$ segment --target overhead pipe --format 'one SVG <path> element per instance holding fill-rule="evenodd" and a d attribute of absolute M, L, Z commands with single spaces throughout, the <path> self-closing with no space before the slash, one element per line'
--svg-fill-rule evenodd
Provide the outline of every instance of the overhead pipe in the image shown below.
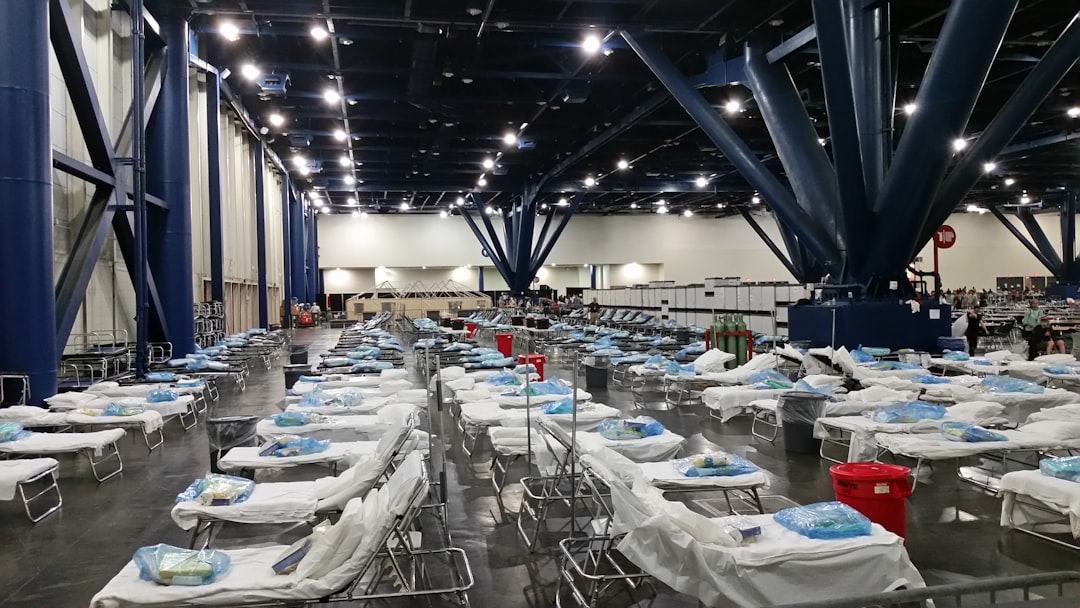
<path fill-rule="evenodd" d="M 799 208 L 792 194 L 764 166 L 745 143 L 734 132 L 718 114 L 708 101 L 689 84 L 686 79 L 664 54 L 643 36 L 639 34 L 621 31 L 623 38 L 691 116 L 702 130 L 753 187 L 757 189 L 788 226 L 798 227 L 800 239 L 815 258 L 828 266 L 839 266 L 836 246 L 812 216 Z"/>
<path fill-rule="evenodd" d="M 1029 120 L 1033 114 L 1080 58 L 1080 12 L 1067 25 L 1033 70 L 1027 75 L 972 146 L 970 150 L 957 164 L 935 196 L 931 215 L 921 229 L 919 245 L 927 243 L 937 229 L 957 207 L 968 193 L 985 174 L 983 165 L 996 159 Z"/>
<path fill-rule="evenodd" d="M 26 374 L 31 385 L 27 403 L 39 404 L 57 392 L 57 363 L 60 353 L 56 339 L 53 269 L 53 192 L 50 136 L 49 57 L 49 0 L 21 0 L 0 4 L 0 85 L 0 178 L 0 263 L 4 264 L 0 277 L 0 349 L 0 369 Z"/>
<path fill-rule="evenodd" d="M 886 178 L 885 185 L 874 209 L 877 214 L 876 242 L 866 263 L 864 282 L 872 275 L 883 281 L 899 279 L 914 253 L 918 232 L 928 218 L 934 198 L 953 153 L 952 140 L 962 136 L 1019 0 L 955 0 L 949 8 L 941 31 L 915 100 L 917 110 L 911 115 Z"/>
<path fill-rule="evenodd" d="M 1058 274 L 1063 276 L 1065 267 L 1062 263 L 1062 259 L 1055 250 L 1053 245 L 1043 229 L 1039 224 L 1029 208 L 1019 208 L 1016 212 L 1017 217 L 1025 227 L 1035 245 L 1043 254 L 1051 264 L 1058 268 Z"/>
<path fill-rule="evenodd" d="M 1046 258 L 1040 250 L 1011 222 L 1003 214 L 997 207 L 989 206 L 988 209 L 1017 240 L 1054 276 L 1059 276 L 1061 270 L 1060 265 L 1056 266 L 1050 259 Z"/>
<path fill-rule="evenodd" d="M 804 278 L 791 261 L 779 248 L 770 236 L 768 235 L 745 207 L 739 206 L 737 210 L 774 255 L 797 281 L 803 282 Z"/>
<path fill-rule="evenodd" d="M 785 65 L 781 63 L 769 64 L 763 49 L 751 41 L 745 47 L 744 53 L 747 83 L 750 87 L 794 192 L 796 202 L 806 213 L 815 218 L 842 251 L 846 250 L 846 240 L 840 232 L 837 219 L 840 202 L 840 192 L 837 185 L 837 173 L 830 162 L 797 89 Z"/>

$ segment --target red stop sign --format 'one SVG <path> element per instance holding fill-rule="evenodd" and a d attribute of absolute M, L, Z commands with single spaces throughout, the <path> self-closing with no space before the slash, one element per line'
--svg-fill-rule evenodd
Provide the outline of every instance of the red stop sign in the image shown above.
<path fill-rule="evenodd" d="M 937 246 L 942 249 L 947 249 L 952 247 L 956 241 L 956 232 L 950 225 L 942 225 L 936 232 L 934 235 L 934 241 Z"/>

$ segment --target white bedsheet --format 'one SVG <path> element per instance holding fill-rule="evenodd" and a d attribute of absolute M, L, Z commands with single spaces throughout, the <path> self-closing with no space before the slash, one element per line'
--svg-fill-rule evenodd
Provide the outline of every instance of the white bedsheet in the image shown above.
<path fill-rule="evenodd" d="M 21 424 L 25 427 L 40 426 L 63 426 L 67 424 L 67 414 L 62 412 L 56 412 L 33 406 L 16 405 L 0 409 L 0 422 L 8 422 Z"/>
<path fill-rule="evenodd" d="M 874 523 L 870 536 L 836 540 L 811 540 L 774 523 L 772 515 L 748 516 L 763 529 L 758 543 L 743 547 L 727 547 L 708 538 L 722 528 L 724 518 L 709 519 L 689 512 L 684 505 L 663 500 L 656 488 L 635 489 L 628 500 L 626 487 L 620 484 L 612 488 L 618 526 L 628 532 L 616 547 L 630 561 L 676 590 L 696 598 L 707 606 L 728 605 L 747 607 L 768 606 L 799 601 L 815 601 L 877 593 L 901 583 L 922 587 L 923 579 L 909 559 L 901 538 Z"/>
<path fill-rule="evenodd" d="M 758 389 L 748 386 L 707 387 L 702 393 L 702 399 L 706 407 L 720 411 L 721 422 L 726 422 L 735 416 L 745 413 L 751 402 L 763 399 L 775 399 L 780 395 L 794 389 Z"/>
<path fill-rule="evenodd" d="M 50 406 L 50 410 L 57 411 L 69 411 L 77 409 L 104 409 L 111 404 L 127 407 L 141 406 L 147 411 L 157 412 L 163 418 L 177 415 L 191 411 L 195 398 L 192 394 L 178 395 L 177 400 L 151 403 L 144 397 L 105 397 L 74 406 L 67 404 L 61 404 Z"/>
<path fill-rule="evenodd" d="M 18 454 L 22 455 L 35 454 L 51 454 L 77 452 L 84 450 L 93 450 L 95 456 L 101 456 L 105 447 L 120 440 L 127 433 L 122 429 L 109 429 L 87 433 L 32 433 L 26 438 L 5 442 L 0 442 L 0 453 Z"/>
<path fill-rule="evenodd" d="M 374 452 L 377 442 L 370 441 L 332 443 L 327 450 L 319 453 L 287 457 L 259 456 L 259 447 L 234 447 L 219 460 L 218 467 L 224 471 L 236 471 L 242 469 L 281 469 L 310 464 L 316 464 L 328 467 L 340 463 L 351 463 L 353 459 Z"/>
<path fill-rule="evenodd" d="M 129 416 L 95 416 L 87 415 L 77 411 L 69 412 L 66 415 L 67 422 L 72 425 L 99 425 L 104 426 L 137 424 L 141 425 L 145 433 L 152 433 L 162 428 L 164 423 L 163 415 L 156 411 L 149 410 L 141 413 Z"/>
<path fill-rule="evenodd" d="M 103 382 L 92 385 L 86 389 L 85 393 L 98 395 L 105 397 L 130 397 L 145 398 L 150 391 L 160 389 L 173 391 L 180 395 L 195 395 L 203 392 L 205 388 L 205 383 L 192 387 L 177 387 L 170 383 L 140 384 L 122 386 L 112 382 Z"/>
<path fill-rule="evenodd" d="M 1023 503 L 1019 498 L 1033 499 L 1052 510 L 1068 518 L 1070 531 L 1074 538 L 1080 538 L 1080 483 L 1049 477 L 1036 470 L 1008 472 L 1001 478 L 999 495 L 1003 498 L 1001 521 L 1002 527 L 1010 527 L 1010 513 L 1013 524 L 1019 526 L 1037 526 L 1043 524 L 1061 522 L 1059 518 L 1038 508 Z"/>
<path fill-rule="evenodd" d="M 11 500 L 16 496 L 18 483 L 32 478 L 58 465 L 58 461 L 52 458 L 32 458 L 28 459 L 0 460 L 0 500 Z"/>
<path fill-rule="evenodd" d="M 687 441 L 684 437 L 665 429 L 661 435 L 652 436 L 639 439 L 621 440 L 614 440 L 606 439 L 597 432 L 578 432 L 577 437 L 577 447 L 583 453 L 589 454 L 601 448 L 608 448 L 636 462 L 653 462 L 661 460 L 667 460 L 678 454 Z"/>
<path fill-rule="evenodd" d="M 388 428 L 389 424 L 381 421 L 379 415 L 351 415 L 349 416 L 330 416 L 324 421 L 307 425 L 282 427 L 275 424 L 274 419 L 263 419 L 257 423 L 256 432 L 259 437 L 266 439 L 277 436 L 292 434 L 304 436 L 313 435 L 321 439 L 329 439 L 338 441 L 365 440 L 375 439 Z"/>
<path fill-rule="evenodd" d="M 239 504 L 216 506 L 205 506 L 193 501 L 186 501 L 175 504 L 171 513 L 172 518 L 182 530 L 192 530 L 200 517 L 253 524 L 268 524 L 287 523 L 307 520 L 314 516 L 318 502 L 314 494 L 315 481 L 302 482 L 281 482 L 257 484 L 254 490 L 247 500 Z"/>
<path fill-rule="evenodd" d="M 1027 422 L 1052 421 L 1080 421 L 1080 404 L 1068 404 L 1045 409 L 1033 413 L 1027 418 Z"/>
<path fill-rule="evenodd" d="M 334 404 L 310 407 L 300 405 L 298 402 L 288 403 L 285 411 L 300 412 L 306 412 L 315 414 L 330 415 L 339 415 L 343 416 L 375 413 L 388 406 L 392 403 L 391 399 L 384 397 L 366 397 L 363 402 L 356 406 L 347 406 Z"/>
<path fill-rule="evenodd" d="M 520 408 L 507 409 L 494 400 L 461 404 L 461 417 L 464 424 L 474 426 L 524 426 L 526 422 L 526 411 Z M 621 417 L 621 411 L 603 404 L 591 403 L 588 410 L 579 410 L 577 420 L 579 431 L 594 430 L 603 420 Z M 572 414 L 543 415 L 540 405 L 533 408 L 532 415 L 533 420 L 538 420 L 542 417 L 569 429 L 572 422 Z"/>
<path fill-rule="evenodd" d="M 539 406 L 543 404 L 560 401 L 571 397 L 571 395 L 537 395 L 528 397 L 518 396 L 494 395 L 494 399 L 501 405 L 508 407 L 518 407 L 525 408 L 527 403 L 532 406 Z M 579 402 L 585 402 L 591 400 L 592 394 L 578 388 L 574 394 Z"/>
<path fill-rule="evenodd" d="M 998 432 L 1008 437 L 1007 441 L 969 443 L 949 440 L 939 434 L 912 435 L 877 433 L 874 440 L 883 448 L 893 453 L 928 460 L 939 460 L 977 455 L 990 452 L 1029 449 L 1071 449 L 1080 448 L 1080 439 L 1068 440 L 1059 440 L 1042 434 L 1017 430 L 1006 430 Z"/>
<path fill-rule="evenodd" d="M 308 382 L 300 381 L 296 382 L 291 390 L 295 395 L 301 395 L 315 391 L 315 387 L 321 387 L 324 391 L 329 389 L 352 388 L 358 389 L 363 388 L 376 388 L 380 385 L 381 381 L 380 377 L 372 376 L 356 375 L 352 376 L 342 375 L 327 375 L 326 378 L 339 378 L 337 379 L 332 379 L 321 382 Z"/>
<path fill-rule="evenodd" d="M 763 487 L 768 485 L 768 476 L 762 471 L 740 475 L 726 476 L 688 477 L 676 471 L 671 460 L 662 462 L 642 462 L 639 466 L 646 482 L 661 489 L 673 488 L 682 489 L 698 488 L 703 490 L 725 488 L 733 489 L 738 488 Z"/>

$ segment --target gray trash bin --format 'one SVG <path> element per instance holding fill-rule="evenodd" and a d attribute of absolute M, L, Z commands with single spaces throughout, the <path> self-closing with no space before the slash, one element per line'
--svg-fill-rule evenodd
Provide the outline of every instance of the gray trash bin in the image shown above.
<path fill-rule="evenodd" d="M 308 364 L 308 355 L 309 349 L 307 345 L 290 345 L 290 364 Z"/>
<path fill-rule="evenodd" d="M 257 445 L 256 427 L 262 417 L 256 416 L 228 416 L 230 417 L 209 418 L 205 421 L 209 439 L 210 459 L 210 470 L 214 473 L 223 473 L 218 467 L 218 460 L 235 447 Z"/>
<path fill-rule="evenodd" d="M 780 394 L 778 400 L 777 411 L 783 434 L 785 451 L 792 453 L 813 454 L 818 452 L 820 448 L 820 440 L 814 438 L 813 433 L 814 422 L 825 415 L 825 409 L 827 397 L 819 393 L 799 391 L 793 391 Z"/>
<path fill-rule="evenodd" d="M 610 366 L 610 357 L 606 356 L 593 356 L 584 358 L 585 378 L 585 383 L 587 388 L 596 388 L 603 389 L 607 388 Z"/>
<path fill-rule="evenodd" d="M 285 386 L 286 390 L 291 389 L 300 378 L 300 377 L 311 372 L 311 366 L 307 363 L 303 363 L 301 364 L 287 364 L 283 366 L 283 368 L 285 379 Z"/>

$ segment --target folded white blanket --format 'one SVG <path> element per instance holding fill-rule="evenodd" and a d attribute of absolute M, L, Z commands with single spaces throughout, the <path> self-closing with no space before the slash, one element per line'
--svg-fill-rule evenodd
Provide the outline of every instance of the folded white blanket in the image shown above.
<path fill-rule="evenodd" d="M 126 434 L 123 429 L 110 429 L 88 433 L 32 433 L 26 438 L 5 442 L 0 442 L 0 453 L 21 454 L 49 454 L 78 452 L 82 450 L 93 450 L 96 456 L 101 456 L 105 447 L 116 442 Z"/>

